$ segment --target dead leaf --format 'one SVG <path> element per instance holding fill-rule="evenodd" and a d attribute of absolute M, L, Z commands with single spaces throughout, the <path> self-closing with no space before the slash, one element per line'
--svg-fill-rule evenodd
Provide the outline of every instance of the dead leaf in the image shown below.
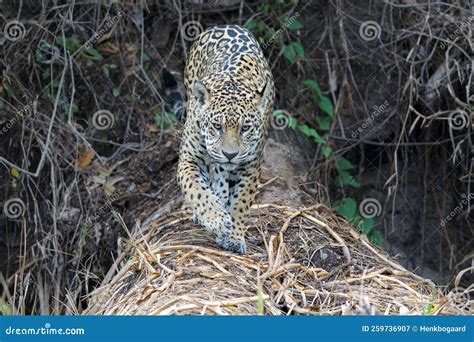
<path fill-rule="evenodd" d="M 76 161 L 76 165 L 75 166 L 76 171 L 80 171 L 83 170 L 90 165 L 95 155 L 95 151 L 93 149 L 89 149 L 81 152 L 80 151 L 79 157 Z"/>
<path fill-rule="evenodd" d="M 116 191 L 116 187 L 114 185 L 110 184 L 106 183 L 108 184 L 105 184 L 103 188 L 104 188 L 105 193 L 110 196 Z"/>
<path fill-rule="evenodd" d="M 119 53 L 120 50 L 118 45 L 112 42 L 108 41 L 98 47 L 99 52 L 100 52 L 104 55 L 114 55 L 118 53 Z"/>
<path fill-rule="evenodd" d="M 148 128 L 148 131 L 151 133 L 155 133 L 159 131 L 159 130 L 156 124 L 150 124 Z"/>

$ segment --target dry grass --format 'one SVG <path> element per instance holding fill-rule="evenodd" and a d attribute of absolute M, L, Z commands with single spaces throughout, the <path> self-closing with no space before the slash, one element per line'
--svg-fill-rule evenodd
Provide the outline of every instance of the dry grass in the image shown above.
<path fill-rule="evenodd" d="M 267 148 L 261 189 L 259 195 L 260 203 L 254 206 L 252 224 L 248 234 L 249 255 L 241 256 L 219 250 L 208 233 L 192 223 L 191 213 L 185 208 L 172 178 L 168 193 L 164 193 L 168 206 L 149 203 L 148 216 L 154 218 L 152 223 L 137 224 L 130 234 L 130 238 L 121 240 L 121 253 L 99 288 L 88 297 L 89 307 L 81 314 L 108 315 L 176 315 L 203 314 L 234 315 L 341 314 L 375 313 L 394 314 L 449 314 L 460 313 L 453 304 L 433 283 L 406 270 L 377 247 L 373 245 L 352 226 L 339 218 L 326 206 L 316 199 L 309 200 L 303 191 L 290 187 L 281 170 L 269 169 L 274 152 L 285 148 L 274 143 L 272 148 Z M 288 194 L 267 203 L 260 202 L 276 192 Z M 305 207 L 291 205 L 295 198 L 304 198 Z"/>

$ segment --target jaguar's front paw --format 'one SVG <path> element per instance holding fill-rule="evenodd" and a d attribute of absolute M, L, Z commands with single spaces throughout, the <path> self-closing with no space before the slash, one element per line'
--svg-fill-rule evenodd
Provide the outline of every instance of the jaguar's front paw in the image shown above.
<path fill-rule="evenodd" d="M 193 213 L 192 218 L 192 222 L 195 224 L 200 225 L 200 222 L 196 213 Z"/>
<path fill-rule="evenodd" d="M 236 239 L 234 240 L 230 240 L 228 246 L 227 250 L 229 251 L 243 255 L 246 254 L 246 243 L 244 239 Z"/>
<path fill-rule="evenodd" d="M 229 236 L 217 236 L 216 239 L 216 243 L 220 248 L 224 250 L 228 250 L 229 248 L 230 239 Z"/>
<path fill-rule="evenodd" d="M 216 232 L 216 242 L 218 246 L 225 250 L 228 250 L 231 236 L 232 234 L 232 220 L 230 216 L 229 215 L 225 215 L 222 219 Z"/>

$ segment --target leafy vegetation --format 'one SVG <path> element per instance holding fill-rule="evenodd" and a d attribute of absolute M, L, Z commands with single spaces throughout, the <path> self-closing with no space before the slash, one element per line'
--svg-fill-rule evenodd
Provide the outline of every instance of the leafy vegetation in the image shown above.
<path fill-rule="evenodd" d="M 334 107 L 330 98 L 324 94 L 316 80 L 308 79 L 303 82 L 304 89 L 308 90 L 308 94 L 319 113 L 315 118 L 315 122 L 307 122 L 299 123 L 297 118 L 291 116 L 284 118 L 286 112 L 282 110 L 275 110 L 273 114 L 276 120 L 286 120 L 288 127 L 299 131 L 312 141 L 320 146 L 322 155 L 329 161 L 337 172 L 334 181 L 337 186 L 359 188 L 360 184 L 354 176 L 355 166 L 347 159 L 342 156 L 335 154 L 326 137 L 332 126 L 334 115 Z M 276 1 L 275 10 L 279 13 L 279 17 L 284 19 L 279 28 L 267 24 L 261 16 L 247 22 L 246 27 L 255 33 L 264 49 L 273 44 L 281 49 L 281 56 L 292 65 L 305 57 L 304 47 L 300 41 L 286 41 L 284 37 L 292 37 L 291 32 L 301 29 L 303 25 L 297 19 L 298 13 L 291 13 L 292 7 L 299 1 L 291 0 Z M 374 219 L 363 217 L 359 211 L 356 199 L 350 196 L 340 200 L 335 201 L 332 205 L 340 215 L 359 227 L 374 244 L 381 245 L 384 236 L 380 232 L 374 229 Z M 261 7 L 262 13 L 269 13 L 271 5 L 266 1 Z M 283 34 L 285 29 L 289 34 Z"/>

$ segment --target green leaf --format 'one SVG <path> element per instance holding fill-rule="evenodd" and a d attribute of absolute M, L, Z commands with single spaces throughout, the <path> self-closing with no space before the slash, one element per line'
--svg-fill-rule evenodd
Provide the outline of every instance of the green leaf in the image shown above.
<path fill-rule="evenodd" d="M 326 143 L 325 139 L 316 132 L 314 136 L 312 137 L 314 137 L 314 141 L 319 144 L 325 145 Z"/>
<path fill-rule="evenodd" d="M 248 21 L 245 25 L 245 27 L 249 30 L 254 30 L 257 26 L 257 21 L 255 20 L 252 20 Z"/>
<path fill-rule="evenodd" d="M 263 291 L 262 286 L 259 282 L 258 287 L 258 314 L 260 315 L 264 315 L 264 306 Z"/>
<path fill-rule="evenodd" d="M 310 127 L 307 125 L 301 125 L 299 126 L 298 127 L 298 128 L 301 132 L 307 136 L 309 136 L 309 131 Z"/>
<path fill-rule="evenodd" d="M 63 47 L 65 46 L 69 53 L 73 53 L 77 51 L 81 45 L 79 41 L 76 39 L 71 37 L 67 38 L 63 35 L 57 36 L 56 43 L 59 45 Z"/>
<path fill-rule="evenodd" d="M 289 127 L 293 129 L 296 129 L 297 125 L 298 124 L 296 119 L 292 117 L 290 117 L 289 123 Z"/>
<path fill-rule="evenodd" d="M 359 223 L 358 225 L 362 232 L 366 235 L 367 235 L 372 231 L 374 226 L 374 222 L 373 218 L 363 218 Z"/>
<path fill-rule="evenodd" d="M 346 170 L 350 170 L 355 169 L 355 167 L 350 161 L 345 158 L 341 156 L 337 156 L 335 159 L 335 165 L 337 169 L 341 171 Z"/>
<path fill-rule="evenodd" d="M 327 146 L 323 146 L 322 149 L 322 153 L 327 159 L 332 153 L 332 151 L 331 147 Z"/>
<path fill-rule="evenodd" d="M 150 56 L 146 53 L 143 53 L 143 62 L 148 62 L 150 60 Z M 110 66 L 115 65 L 115 69 L 117 66 L 116 64 L 110 64 L 112 65 Z"/>
<path fill-rule="evenodd" d="M 321 89 L 320 88 L 316 81 L 312 80 L 305 80 L 303 83 L 313 94 L 315 97 L 319 99 L 322 95 Z"/>
<path fill-rule="evenodd" d="M 4 101 L 0 99 L 0 110 L 3 110 L 5 106 L 5 105 Z"/>
<path fill-rule="evenodd" d="M 297 20 L 293 17 L 288 17 L 290 18 L 286 18 L 285 22 L 287 23 L 287 28 L 291 30 L 297 30 L 303 27 L 303 25 Z"/>
<path fill-rule="evenodd" d="M 16 97 L 17 96 L 15 91 L 14 89 L 10 87 L 11 86 L 7 84 L 3 84 L 5 90 L 8 94 L 9 95 L 12 97 Z"/>
<path fill-rule="evenodd" d="M 45 80 L 49 78 L 51 74 L 51 70 L 50 68 L 46 68 L 44 72 L 42 74 L 42 79 Z"/>
<path fill-rule="evenodd" d="M 18 169 L 14 167 L 13 166 L 10 170 L 11 175 L 16 178 L 19 179 L 20 177 L 20 173 Z"/>
<path fill-rule="evenodd" d="M 304 49 L 301 43 L 297 42 L 294 42 L 290 44 L 292 47 L 296 55 L 302 58 L 304 58 Z"/>
<path fill-rule="evenodd" d="M 63 35 L 58 35 L 56 38 L 56 43 L 60 45 L 61 46 L 65 46 L 66 44 L 66 37 Z"/>
<path fill-rule="evenodd" d="M 35 53 L 35 57 L 36 61 L 40 62 L 44 60 L 44 55 L 38 48 Z"/>
<path fill-rule="evenodd" d="M 370 241 L 374 244 L 378 246 L 382 246 L 383 244 L 383 234 L 379 231 L 374 229 L 369 235 L 368 237 Z"/>
<path fill-rule="evenodd" d="M 173 113 L 167 112 L 168 119 L 173 123 L 177 123 L 178 121 L 178 120 L 175 114 Z"/>
<path fill-rule="evenodd" d="M 265 31 L 266 27 L 263 21 L 262 20 L 258 20 L 257 25 L 257 27 L 258 31 L 263 32 Z"/>
<path fill-rule="evenodd" d="M 283 47 L 283 55 L 291 64 L 295 63 L 296 59 L 296 57 L 300 57 L 303 58 L 304 56 L 304 49 L 300 42 L 294 42 L 289 45 Z"/>
<path fill-rule="evenodd" d="M 340 186 L 351 186 L 357 188 L 361 187 L 360 186 L 360 183 L 356 180 L 354 178 L 349 172 L 345 171 L 339 171 L 339 175 L 336 180 L 337 184 Z"/>
<path fill-rule="evenodd" d="M 101 61 L 103 58 L 99 51 L 94 48 L 91 48 L 86 50 L 80 55 L 87 59 L 97 61 Z"/>
<path fill-rule="evenodd" d="M 261 5 L 261 11 L 263 11 L 265 13 L 269 13 L 270 7 L 269 3 L 265 3 Z"/>
<path fill-rule="evenodd" d="M 334 108 L 332 103 L 330 99 L 328 97 L 324 96 L 322 96 L 319 100 L 318 107 L 332 117 L 334 112 Z"/>
<path fill-rule="evenodd" d="M 102 67 L 102 69 L 104 73 L 106 76 L 107 77 L 111 76 L 110 75 L 109 66 L 108 64 L 104 64 Z"/>
<path fill-rule="evenodd" d="M 296 55 L 292 47 L 293 46 L 284 46 L 283 51 L 283 55 L 290 63 L 294 64 L 296 60 Z"/>
<path fill-rule="evenodd" d="M 332 118 L 328 116 L 322 117 L 318 117 L 320 116 L 316 117 L 316 120 L 318 124 L 320 129 L 323 131 L 329 131 L 331 127 L 332 122 Z"/>
<path fill-rule="evenodd" d="M 77 104 L 73 103 L 71 107 L 71 109 L 73 113 L 77 113 L 79 112 L 79 108 Z"/>
<path fill-rule="evenodd" d="M 156 123 L 157 127 L 161 129 L 165 129 L 171 126 L 172 124 L 177 122 L 177 118 L 176 118 L 175 114 L 168 112 L 160 113 L 162 112 L 157 112 L 155 116 Z"/>
<path fill-rule="evenodd" d="M 117 88 L 113 88 L 113 89 L 112 93 L 114 97 L 116 97 L 120 95 L 120 90 Z"/>
<path fill-rule="evenodd" d="M 357 206 L 356 202 L 353 198 L 349 197 L 346 197 L 339 206 L 338 205 L 337 211 L 340 215 L 344 217 L 350 221 L 355 219 L 358 215 L 357 210 Z"/>
<path fill-rule="evenodd" d="M 298 127 L 299 130 L 308 137 L 314 138 L 314 141 L 318 143 L 319 144 L 325 144 L 325 142 L 324 138 L 320 136 L 318 132 L 314 129 L 305 124 L 303 125 L 298 126 Z"/>

